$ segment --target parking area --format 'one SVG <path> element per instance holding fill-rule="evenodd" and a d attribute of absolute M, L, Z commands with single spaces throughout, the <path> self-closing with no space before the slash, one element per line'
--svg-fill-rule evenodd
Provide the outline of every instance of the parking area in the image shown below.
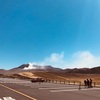
<path fill-rule="evenodd" d="M 19 100 L 19 98 L 21 98 L 20 100 L 67 100 L 65 99 L 72 100 L 76 100 L 81 98 L 81 100 L 99 100 L 100 98 L 100 94 L 99 96 L 100 90 L 100 88 L 87 88 L 83 86 L 82 85 L 80 89 L 79 86 L 80 85 L 70 85 L 66 84 L 52 83 L 43 82 L 43 83 L 38 82 L 36 83 L 31 83 L 31 81 L 27 80 L 12 79 L 6 78 L 5 79 L 1 78 L 0 81 L 0 90 L 4 90 L 2 92 L 4 91 L 4 94 L 2 96 L 0 92 L 1 100 Z M 10 97 L 10 99 L 8 99 L 6 98 Z M 5 93 L 6 91 L 7 93 L 6 95 Z M 6 99 L 4 99 L 5 96 Z"/>

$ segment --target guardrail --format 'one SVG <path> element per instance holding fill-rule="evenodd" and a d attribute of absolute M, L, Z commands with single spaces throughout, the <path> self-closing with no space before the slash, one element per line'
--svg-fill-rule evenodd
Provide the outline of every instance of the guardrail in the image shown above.
<path fill-rule="evenodd" d="M 93 85 L 95 87 L 100 87 L 100 82 L 94 82 Z"/>
<path fill-rule="evenodd" d="M 77 85 L 81 82 L 80 81 L 76 81 L 66 80 L 46 80 L 47 82 L 54 83 L 66 84 L 71 85 Z"/>
<path fill-rule="evenodd" d="M 85 88 L 91 88 L 87 86 L 85 86 L 83 82 L 79 81 L 66 80 L 47 80 L 47 82 L 54 83 L 58 84 L 56 83 L 61 84 L 74 85 L 75 85 L 79 86 L 79 90 L 81 90 L 84 85 L 84 89 Z M 99 89 L 100 85 L 100 82 L 92 82 L 92 86 L 90 87 L 98 87 Z"/>

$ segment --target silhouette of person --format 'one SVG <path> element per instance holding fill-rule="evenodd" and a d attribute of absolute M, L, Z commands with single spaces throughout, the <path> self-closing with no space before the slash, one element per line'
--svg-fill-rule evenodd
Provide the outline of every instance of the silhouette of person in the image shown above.
<path fill-rule="evenodd" d="M 87 85 L 89 89 L 90 83 L 88 79 L 87 78 Z"/>
<path fill-rule="evenodd" d="M 84 85 L 86 88 L 87 84 L 87 81 L 85 79 L 84 81 Z"/>

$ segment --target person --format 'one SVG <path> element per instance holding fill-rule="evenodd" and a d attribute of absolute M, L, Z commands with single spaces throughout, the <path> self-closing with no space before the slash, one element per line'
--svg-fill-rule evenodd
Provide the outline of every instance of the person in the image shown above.
<path fill-rule="evenodd" d="M 87 81 L 85 79 L 84 81 L 84 85 L 86 88 L 87 84 Z"/>
<path fill-rule="evenodd" d="M 89 83 L 89 87 L 92 88 L 92 79 L 90 79 Z"/>
<path fill-rule="evenodd" d="M 87 78 L 87 85 L 89 89 L 90 83 L 88 79 Z"/>

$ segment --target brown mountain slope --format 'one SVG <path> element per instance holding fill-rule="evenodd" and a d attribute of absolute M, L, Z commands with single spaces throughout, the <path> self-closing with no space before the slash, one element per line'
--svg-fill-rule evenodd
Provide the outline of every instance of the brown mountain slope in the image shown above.
<path fill-rule="evenodd" d="M 74 73 L 87 74 L 100 74 L 100 66 L 92 68 L 79 68 L 69 69 L 65 69 L 64 72 L 67 73 Z"/>

